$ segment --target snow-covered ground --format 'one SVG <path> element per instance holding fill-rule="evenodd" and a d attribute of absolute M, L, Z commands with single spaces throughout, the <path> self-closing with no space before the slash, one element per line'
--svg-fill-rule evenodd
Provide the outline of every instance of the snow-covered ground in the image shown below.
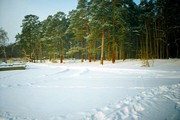
<path fill-rule="evenodd" d="M 114 64 L 106 61 L 103 66 L 99 64 L 99 61 L 90 63 L 86 62 L 81 64 L 80 61 L 71 61 L 67 60 L 64 64 L 40 63 L 28 63 L 28 66 L 26 70 L 3 71 L 0 72 L 0 120 L 133 120 L 180 120 L 180 59 L 168 59 L 166 60 L 158 60 L 150 61 L 151 68 L 142 67 L 142 61 L 138 60 L 134 60 L 118 61 Z"/>

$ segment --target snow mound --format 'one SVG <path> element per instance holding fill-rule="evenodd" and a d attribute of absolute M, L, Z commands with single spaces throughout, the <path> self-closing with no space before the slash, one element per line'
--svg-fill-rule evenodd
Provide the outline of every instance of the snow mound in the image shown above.
<path fill-rule="evenodd" d="M 174 120 L 178 120 L 180 117 L 180 91 L 180 84 L 176 84 L 178 85 L 165 86 L 161 86 L 147 91 L 145 91 L 138 95 L 134 97 L 129 97 L 123 100 L 105 107 L 107 109 L 101 109 L 90 115 L 88 114 L 85 118 L 84 116 L 84 120 L 127 120 L 152 119 L 160 120 L 161 119 Z M 163 108 L 167 108 L 168 104 L 172 104 L 175 106 L 173 107 L 168 107 L 168 109 L 161 109 Z M 152 107 L 154 107 L 157 109 L 152 109 Z M 160 109 L 164 111 L 159 111 Z M 162 113 L 167 113 L 165 114 Z M 156 116 L 153 115 L 158 115 Z"/>

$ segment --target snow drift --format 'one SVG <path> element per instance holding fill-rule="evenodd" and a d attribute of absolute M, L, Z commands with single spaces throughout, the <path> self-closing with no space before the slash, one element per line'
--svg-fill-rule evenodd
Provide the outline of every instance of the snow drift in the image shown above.
<path fill-rule="evenodd" d="M 28 63 L 28 66 L 26 70 L 6 71 L 0 71 L 0 120 L 132 120 L 130 119 L 139 120 L 155 120 L 166 119 L 175 120 L 180 118 L 180 59 L 169 59 L 167 60 L 155 60 L 154 62 L 150 61 L 151 67 L 150 68 L 140 67 L 143 63 L 139 60 L 135 60 L 117 61 L 114 65 L 106 61 L 104 65 L 99 65 L 99 62 L 91 63 L 86 62 L 81 64 L 79 61 L 65 61 L 65 64 L 37 63 Z"/>

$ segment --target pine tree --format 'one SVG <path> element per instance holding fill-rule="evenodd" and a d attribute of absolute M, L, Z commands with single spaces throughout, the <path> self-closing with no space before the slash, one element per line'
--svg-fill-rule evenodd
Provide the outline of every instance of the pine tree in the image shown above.
<path fill-rule="evenodd" d="M 7 62 L 6 48 L 5 50 L 5 48 L 7 45 L 8 38 L 7 33 L 3 28 L 0 28 L 0 54 L 3 54 L 4 58 L 4 61 Z"/>
<path fill-rule="evenodd" d="M 26 15 L 23 20 L 22 24 L 21 28 L 22 26 L 22 30 L 21 34 L 20 34 L 17 36 L 19 41 L 18 40 L 20 47 L 21 45 L 21 49 L 24 54 L 24 55 L 29 57 L 30 61 L 33 61 L 35 58 L 35 51 L 37 47 L 33 47 L 36 46 L 37 40 L 37 26 L 39 23 L 39 17 L 35 15 L 33 15 L 29 14 L 31 15 Z"/>

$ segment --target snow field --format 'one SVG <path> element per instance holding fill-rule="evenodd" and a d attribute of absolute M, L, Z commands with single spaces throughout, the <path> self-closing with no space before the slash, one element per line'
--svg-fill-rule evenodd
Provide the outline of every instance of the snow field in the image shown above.
<path fill-rule="evenodd" d="M 37 63 L 36 64 L 28 63 L 28 69 L 21 71 L 6 71 L 0 72 L 0 120 L 75 120 L 146 120 L 151 119 L 155 120 L 166 119 L 175 120 L 180 118 L 180 59 L 171 59 L 167 60 L 161 60 L 149 61 L 152 67 L 148 68 L 140 67 L 143 63 L 139 60 L 135 60 L 117 61 L 116 64 L 112 64 L 106 60 L 104 65 L 99 65 L 99 62 L 91 63 L 86 62 L 81 64 L 79 61 L 65 61 L 65 64 Z"/>

